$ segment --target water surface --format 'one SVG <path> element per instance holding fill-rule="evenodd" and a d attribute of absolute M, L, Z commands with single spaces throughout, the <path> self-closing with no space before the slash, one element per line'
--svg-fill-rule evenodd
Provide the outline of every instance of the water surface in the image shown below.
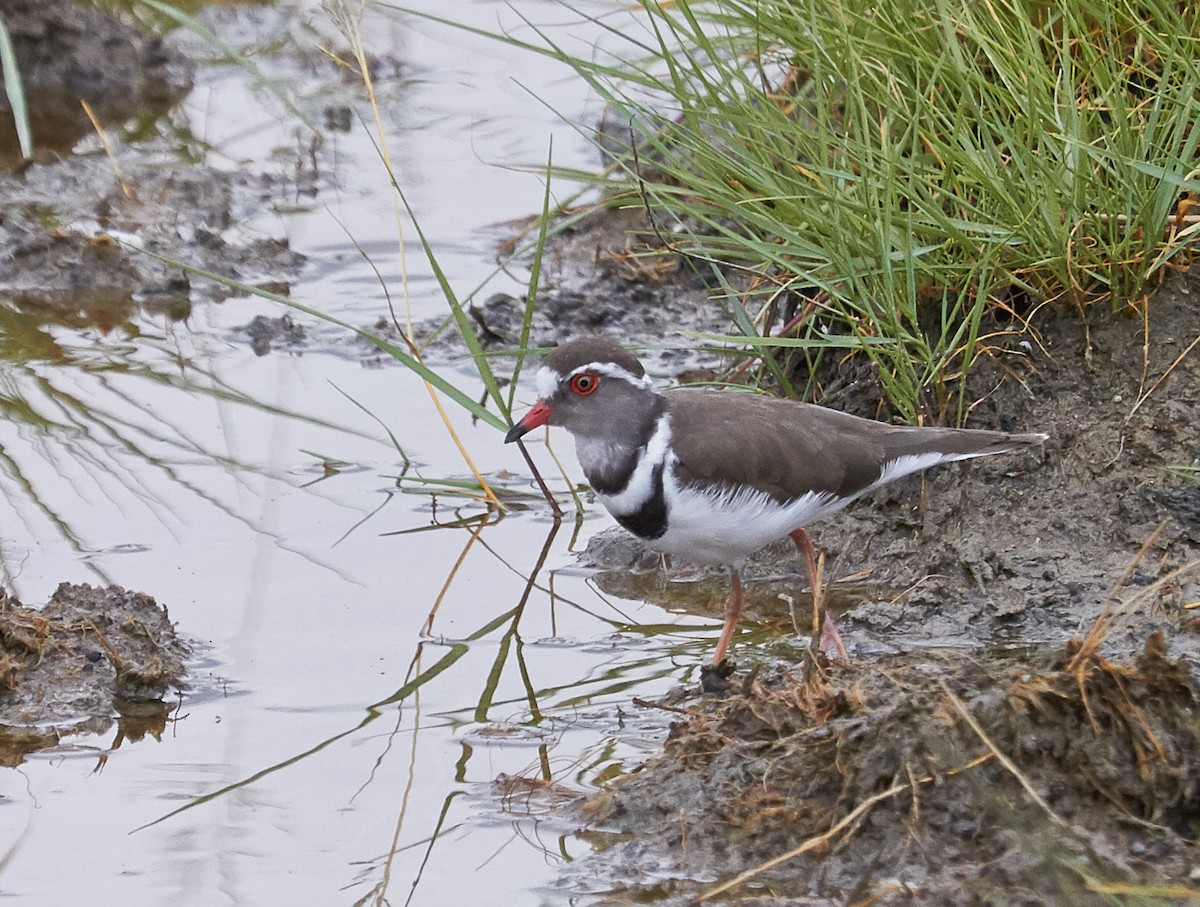
<path fill-rule="evenodd" d="M 65 355 L 24 354 L 0 362 L 0 383 L 11 417 L 0 423 L 0 564 L 5 584 L 26 603 L 45 601 L 59 581 L 114 583 L 155 596 L 197 648 L 192 683 L 160 736 L 70 735 L 0 776 L 0 893 L 21 903 L 226 904 L 567 903 L 572 895 L 555 887 L 560 868 L 590 851 L 567 821 L 546 814 L 557 790 L 587 791 L 657 747 L 665 720 L 631 705 L 690 675 L 712 623 L 605 596 L 573 565 L 570 549 L 610 523 L 595 511 L 556 532 L 543 505 L 496 514 L 472 499 L 398 488 L 398 474 L 460 479 L 469 474 L 420 381 L 397 367 L 372 365 L 337 332 L 314 325 L 304 350 L 256 356 L 241 329 L 256 314 L 280 315 L 267 301 L 238 298 L 195 306 L 186 322 L 144 312 L 116 331 L 58 325 L 41 329 Z M 397 301 L 406 274 L 414 318 L 440 315 L 445 307 L 408 229 L 407 267 L 401 266 L 395 211 L 367 128 L 361 86 L 326 64 L 316 46 L 341 47 L 317 2 L 201 8 L 203 20 L 285 86 L 297 106 L 319 122 L 349 112 L 318 149 L 291 113 L 240 68 L 209 58 L 173 123 L 181 129 L 180 154 L 200 154 L 216 168 L 278 175 L 278 194 L 237 229 L 286 239 L 309 260 L 289 292 L 297 300 L 366 326 L 388 310 L 376 269 Z M 380 61 L 379 89 L 389 144 L 402 184 L 458 293 L 467 296 L 494 273 L 493 248 L 508 221 L 538 210 L 543 183 L 524 167 L 546 160 L 552 134 L 557 163 L 591 167 L 588 143 L 554 111 L 585 121 L 596 112 L 583 87 L 546 59 L 393 12 L 370 12 L 364 34 Z M 456 13 L 479 27 L 525 29 L 518 13 L 585 47 L 597 30 L 551 2 L 457 4 Z M 479 469 L 524 488 L 524 464 L 496 431 L 450 412 Z M 522 292 L 520 271 L 492 278 L 485 291 Z M 470 365 L 451 363 L 445 371 L 475 393 Z M 390 444 L 384 426 L 394 433 L 411 465 Z"/>

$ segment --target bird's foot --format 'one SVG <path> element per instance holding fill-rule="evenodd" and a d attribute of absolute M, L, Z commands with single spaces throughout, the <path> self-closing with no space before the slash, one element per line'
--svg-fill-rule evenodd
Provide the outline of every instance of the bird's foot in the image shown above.
<path fill-rule="evenodd" d="M 700 685 L 702 693 L 712 695 L 724 693 L 728 689 L 731 676 L 735 669 L 734 663 L 728 659 L 724 659 L 718 663 L 712 663 L 702 666 L 700 674 Z"/>

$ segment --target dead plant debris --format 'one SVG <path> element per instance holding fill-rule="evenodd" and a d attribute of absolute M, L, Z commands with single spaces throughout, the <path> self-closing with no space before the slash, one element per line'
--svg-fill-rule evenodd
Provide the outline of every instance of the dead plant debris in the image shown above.
<path fill-rule="evenodd" d="M 1104 886 L 1170 885 L 1189 889 L 1199 860 L 1192 842 L 1200 825 L 1200 692 L 1187 662 L 1170 658 L 1157 632 L 1132 662 L 1118 665 L 1093 652 L 1081 661 L 1078 643 L 1005 668 L 962 653 L 834 665 L 823 679 L 812 680 L 780 667 L 745 691 L 693 703 L 691 717 L 673 725 L 663 753 L 584 808 L 590 827 L 638 831 L 590 860 L 592 870 L 622 884 L 667 875 L 682 880 L 667 903 L 847 903 L 1089 903 Z"/>

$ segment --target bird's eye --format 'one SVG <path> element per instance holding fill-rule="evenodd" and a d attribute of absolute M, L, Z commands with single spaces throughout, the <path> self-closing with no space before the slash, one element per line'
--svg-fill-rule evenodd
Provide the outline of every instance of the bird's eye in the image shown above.
<path fill-rule="evenodd" d="M 594 392 L 598 386 L 599 382 L 598 376 L 593 373 L 585 372 L 572 377 L 570 384 L 572 390 L 577 394 L 581 396 L 587 396 Z"/>

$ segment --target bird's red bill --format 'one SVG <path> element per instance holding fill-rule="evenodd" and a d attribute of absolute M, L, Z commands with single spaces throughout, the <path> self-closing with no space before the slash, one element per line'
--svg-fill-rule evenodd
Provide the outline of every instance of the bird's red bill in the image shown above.
<path fill-rule="evenodd" d="M 553 407 L 544 401 L 540 399 L 506 434 L 505 443 L 509 443 L 523 436 L 533 429 L 545 424 L 553 413 Z"/>

